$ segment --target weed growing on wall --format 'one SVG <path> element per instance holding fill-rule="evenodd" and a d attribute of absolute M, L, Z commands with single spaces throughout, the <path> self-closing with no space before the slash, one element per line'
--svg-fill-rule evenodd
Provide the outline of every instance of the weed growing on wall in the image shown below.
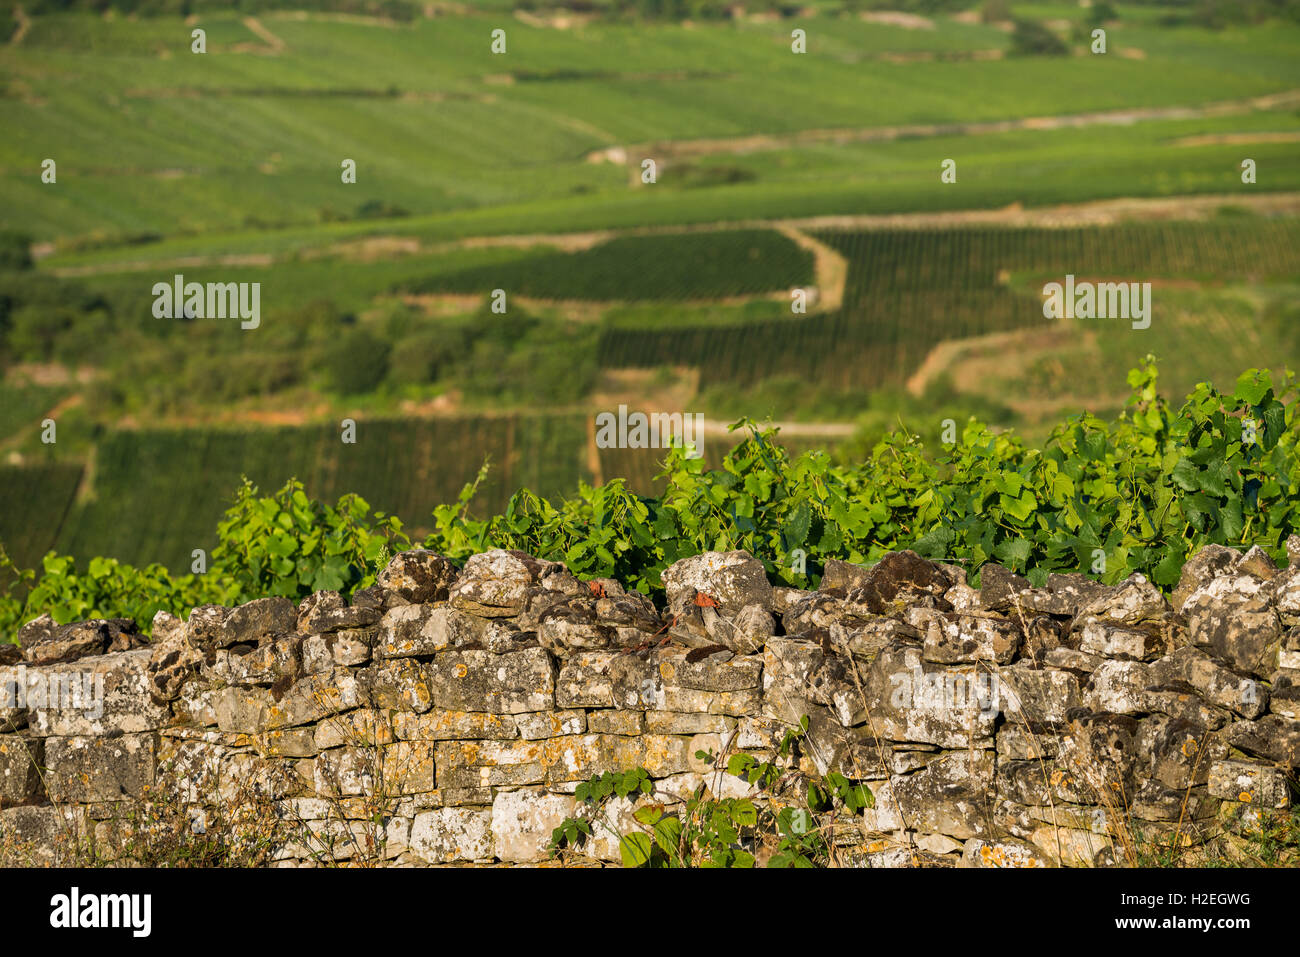
<path fill-rule="evenodd" d="M 808 732 L 809 718 L 804 715 L 798 727 L 788 729 L 769 761 L 741 753 L 720 756 L 700 750 L 695 757 L 716 768 L 712 790 L 706 782 L 679 800 L 662 800 L 645 768 L 599 774 L 578 785 L 574 793 L 580 810 L 553 830 L 550 844 L 552 856 L 562 858 L 566 851 L 583 846 L 601 830 L 617 841 L 620 860 L 625 867 L 660 868 L 754 868 L 761 858 L 769 868 L 828 866 L 832 857 L 829 835 L 837 812 L 853 817 L 875 802 L 866 784 L 851 783 L 838 771 L 810 779 L 790 769 L 800 738 Z M 610 803 L 615 797 L 638 802 L 629 827 L 622 830 L 609 814 Z M 717 796 L 724 775 L 742 780 L 749 788 L 743 796 Z"/>

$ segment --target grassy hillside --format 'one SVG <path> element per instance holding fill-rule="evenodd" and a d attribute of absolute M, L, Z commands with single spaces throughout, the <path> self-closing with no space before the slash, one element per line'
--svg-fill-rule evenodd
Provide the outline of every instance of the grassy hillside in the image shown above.
<path fill-rule="evenodd" d="M 819 141 L 784 143 L 778 138 L 813 130 L 854 131 L 925 124 L 970 124 L 1092 112 L 1194 107 L 1300 87 L 1295 23 L 1234 27 L 1231 34 L 1124 21 L 1110 30 L 1115 54 L 1060 58 L 881 59 L 883 53 L 1006 51 L 1007 34 L 986 25 L 942 21 L 942 29 L 912 30 L 836 16 L 800 18 L 810 40 L 808 54 L 790 52 L 792 23 L 634 24 L 595 22 L 578 29 L 549 29 L 496 13 L 397 22 L 334 21 L 321 14 L 260 15 L 257 32 L 231 13 L 200 13 L 194 25 L 175 18 L 101 20 L 82 14 L 38 16 L 19 45 L 0 50 L 5 89 L 0 116 L 9 134 L 0 146 L 0 224 L 34 229 L 39 239 L 275 229 L 361 215 L 369 202 L 423 217 L 442 235 L 571 228 L 914 208 L 966 208 L 1022 200 L 1041 202 L 1097 196 L 1229 188 L 1241 150 L 1191 149 L 1160 159 L 1142 148 L 1142 131 L 1116 156 L 1117 131 L 1098 127 L 1053 138 L 1050 130 L 985 145 L 944 138 L 887 142 L 845 152 Z M 660 153 L 664 172 L 653 191 L 629 186 L 630 170 L 617 163 L 587 161 L 589 153 L 627 146 L 630 166 Z M 726 150 L 682 157 L 682 141 L 747 137 L 777 137 L 740 157 Z M 1294 152 L 1260 144 L 1272 188 L 1295 188 Z M 938 160 L 952 155 L 962 160 L 958 189 L 938 189 Z M 58 189 L 47 189 L 36 173 L 47 156 L 61 164 Z M 489 30 L 508 27 L 507 53 L 490 53 Z M 208 30 L 208 53 L 189 53 L 190 29 Z M 1292 115 L 1264 114 L 1269 129 L 1295 129 Z M 357 161 L 357 184 L 340 183 L 342 159 Z M 812 179 L 829 157 L 837 175 Z M 1085 160 L 1063 180 L 1060 172 L 1078 157 Z"/>

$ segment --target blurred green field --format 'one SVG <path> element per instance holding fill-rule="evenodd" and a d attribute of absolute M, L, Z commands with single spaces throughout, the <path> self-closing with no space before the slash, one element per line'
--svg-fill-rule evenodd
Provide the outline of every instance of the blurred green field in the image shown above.
<path fill-rule="evenodd" d="M 1295 372 L 1300 354 L 1300 288 L 1291 283 L 1222 283 L 1202 288 L 1158 287 L 1153 294 L 1155 306 L 1151 328 L 1133 336 L 1105 335 L 1079 322 L 1049 343 L 1013 343 L 1008 347 L 1016 359 L 1002 364 L 1003 379 L 968 386 L 972 395 L 1012 401 L 1030 421 L 1048 419 L 1054 410 L 1084 406 L 1101 415 L 1120 411 L 1124 398 L 1117 379 L 1148 351 L 1159 357 L 1162 389 L 1170 394 L 1185 392 L 1206 379 L 1221 386 L 1231 382 L 1233 371 L 1254 366 L 1281 370 L 1286 366 Z M 951 373 L 969 382 L 977 377 L 981 359 L 971 358 L 956 363 Z"/>
<path fill-rule="evenodd" d="M 502 17 L 490 13 L 384 25 L 271 12 L 258 18 L 285 45 L 277 52 L 242 49 L 266 44 L 229 13 L 198 16 L 210 39 L 207 55 L 188 53 L 190 26 L 177 18 L 100 20 L 80 13 L 37 17 L 20 46 L 0 48 L 0 120 L 8 133 L 0 145 L 0 226 L 32 228 L 40 239 L 277 230 L 355 214 L 372 200 L 426 219 L 429 234 L 444 236 L 843 212 L 941 208 L 1229 189 L 1240 149 L 1144 153 L 1141 129 L 1044 132 L 984 146 L 983 139 L 894 142 L 841 150 L 824 144 L 786 150 L 710 160 L 758 179 L 679 190 L 669 165 L 654 190 L 630 189 L 625 168 L 586 161 L 587 153 L 617 145 L 926 123 L 954 123 L 1201 104 L 1300 88 L 1300 25 L 1239 26 L 1227 32 L 1124 24 L 1111 30 L 1114 46 L 1143 50 L 1142 60 L 1121 55 L 901 62 L 872 59 L 872 53 L 1002 49 L 1007 36 L 989 26 L 942 21 L 942 29 L 911 30 L 839 17 L 808 17 L 809 54 L 789 52 L 790 22 L 708 25 L 594 23 L 576 30 L 545 29 L 507 17 L 508 53 L 491 55 L 487 34 Z M 1296 188 L 1295 152 L 1267 151 L 1271 188 Z M 938 188 L 938 159 L 959 158 L 959 188 Z M 60 163 L 56 189 L 39 182 L 40 162 L 50 156 Z M 357 160 L 358 182 L 344 186 L 338 171 L 344 157 Z M 1294 115 L 1267 114 L 1280 129 L 1294 129 Z"/>
<path fill-rule="evenodd" d="M 42 386 L 29 384 L 15 385 L 0 383 L 0 442 L 22 429 L 35 426 L 46 412 L 52 409 L 60 398 L 67 394 L 67 389 L 55 386 Z"/>
<path fill-rule="evenodd" d="M 818 144 L 720 157 L 717 161 L 752 178 L 724 186 L 687 189 L 672 187 L 669 168 L 654 187 L 493 206 L 436 215 L 330 223 L 312 227 L 210 233 L 125 246 L 60 251 L 42 263 L 49 267 L 118 269 L 199 257 L 265 255 L 281 261 L 368 236 L 406 236 L 432 243 L 465 237 L 613 229 L 628 225 L 664 227 L 765 218 L 782 218 L 975 209 L 1020 204 L 1036 206 L 1128 196 L 1171 196 L 1202 193 L 1227 194 L 1242 191 L 1239 164 L 1245 154 L 1257 161 L 1260 192 L 1300 190 L 1300 151 L 1295 143 L 1267 138 L 1300 135 L 1300 117 L 1289 111 L 1257 114 L 1063 130 L 1024 131 L 968 137 L 954 136 L 880 143 Z M 939 185 L 939 160 L 957 158 L 957 184 Z M 1248 143 L 1196 141 L 1191 138 L 1244 137 Z"/>
<path fill-rule="evenodd" d="M 432 508 L 455 500 L 464 484 L 472 481 L 486 458 L 492 466 L 472 506 L 475 515 L 500 510 L 514 489 L 526 485 L 546 496 L 573 490 L 585 469 L 585 418 L 574 416 L 510 416 L 463 419 L 361 420 L 357 425 L 355 445 L 343 443 L 339 426 L 244 430 L 123 431 L 110 434 L 98 445 L 89 498 L 72 506 L 54 547 L 77 556 L 110 555 L 138 564 L 156 561 L 178 571 L 188 570 L 193 548 L 211 549 L 218 520 L 245 475 L 266 492 L 277 488 L 292 476 L 303 481 L 310 496 L 332 501 L 348 491 L 361 495 L 375 509 L 399 516 L 418 532 L 432 529 Z M 1 485 L 6 494 L 23 501 L 39 476 L 22 475 L 25 486 Z M 0 471 L 1 484 L 13 477 Z M 43 493 L 52 500 L 58 488 Z"/>
<path fill-rule="evenodd" d="M 6 507 L 0 508 L 0 541 L 11 560 L 20 568 L 39 568 L 41 557 L 56 544 L 63 532 L 83 471 L 82 465 L 70 463 L 50 463 L 20 466 L 0 465 L 0 498 Z"/>

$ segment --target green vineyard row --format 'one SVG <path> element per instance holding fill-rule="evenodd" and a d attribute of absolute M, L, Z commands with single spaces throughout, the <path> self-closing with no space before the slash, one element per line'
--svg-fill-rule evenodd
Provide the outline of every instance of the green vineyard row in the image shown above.
<path fill-rule="evenodd" d="M 1070 274 L 1102 280 L 1153 282 L 1158 310 L 1161 279 L 1216 284 L 1253 280 L 1294 280 L 1300 276 L 1300 222 L 1280 221 L 1133 224 L 1103 228 L 1044 228 L 823 232 L 816 237 L 839 251 L 849 263 L 843 307 L 835 312 L 696 329 L 605 329 L 598 349 L 604 367 L 692 364 L 701 368 L 701 387 L 750 384 L 783 374 L 847 388 L 872 389 L 907 379 L 937 342 L 1048 324 L 1042 313 L 1041 284 Z M 1121 335 L 1129 330 L 1121 321 L 1097 320 L 1099 330 Z"/>

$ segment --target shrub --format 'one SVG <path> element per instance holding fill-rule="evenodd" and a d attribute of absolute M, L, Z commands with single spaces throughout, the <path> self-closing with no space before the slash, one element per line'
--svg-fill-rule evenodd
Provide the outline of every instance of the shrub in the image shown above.
<path fill-rule="evenodd" d="M 356 395 L 372 392 L 387 375 L 390 349 L 389 344 L 364 328 L 356 328 L 338 337 L 332 345 L 326 347 L 323 358 L 323 367 L 329 387 L 343 395 Z"/>
<path fill-rule="evenodd" d="M 11 231 L 1 231 L 0 236 L 0 271 L 26 270 L 31 268 L 32 260 L 30 251 L 31 237 L 25 234 Z"/>
<path fill-rule="evenodd" d="M 1016 19 L 1011 40 L 1011 54 L 1024 56 L 1043 55 L 1057 56 L 1069 54 L 1069 48 L 1066 43 L 1044 24 L 1032 20 Z"/>

